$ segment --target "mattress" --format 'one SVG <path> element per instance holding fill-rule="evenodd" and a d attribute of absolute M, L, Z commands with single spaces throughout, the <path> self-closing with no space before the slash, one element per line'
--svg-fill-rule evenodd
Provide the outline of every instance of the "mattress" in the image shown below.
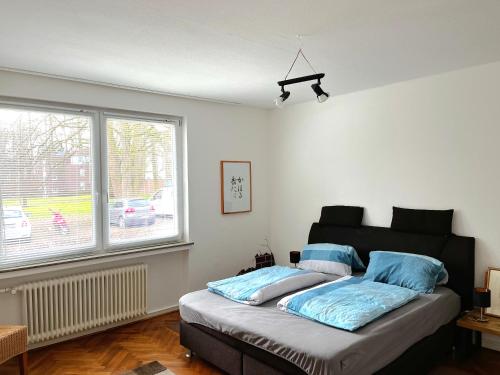
<path fill-rule="evenodd" d="M 184 295 L 179 301 L 180 315 L 186 323 L 196 323 L 228 335 L 281 357 L 312 375 L 328 375 L 371 374 L 391 363 L 412 345 L 435 332 L 440 327 L 448 323 L 458 315 L 460 310 L 460 297 L 447 287 L 438 287 L 433 294 L 422 294 L 415 300 L 354 332 L 340 330 L 281 311 L 276 306 L 277 298 L 259 306 L 254 306 L 237 303 L 205 290 L 201 290 Z"/>

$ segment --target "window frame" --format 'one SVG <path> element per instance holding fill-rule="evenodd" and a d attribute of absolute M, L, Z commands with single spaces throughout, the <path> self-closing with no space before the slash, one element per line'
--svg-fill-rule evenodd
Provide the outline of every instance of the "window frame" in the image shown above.
<path fill-rule="evenodd" d="M 0 96 L 0 108 L 45 112 L 66 113 L 77 115 L 85 115 L 90 117 L 92 122 L 91 129 L 92 185 L 93 225 L 94 245 L 68 250 L 36 257 L 29 261 L 10 262 L 3 264 L 0 258 L 0 273 L 5 269 L 10 271 L 62 260 L 84 260 L 98 256 L 135 250 L 157 248 L 163 245 L 168 246 L 185 243 L 187 236 L 185 232 L 184 175 L 184 141 L 183 118 L 178 116 L 114 109 L 103 107 L 84 106 L 36 100 L 13 99 Z M 109 212 L 107 154 L 107 140 L 106 121 L 107 117 L 171 123 L 175 125 L 175 176 L 177 195 L 177 219 L 178 235 L 170 237 L 156 238 L 151 240 L 126 242 L 111 244 L 109 236 Z"/>
<path fill-rule="evenodd" d="M 101 219 L 103 220 L 103 249 L 106 251 L 118 251 L 135 247 L 145 247 L 159 244 L 163 242 L 167 243 L 180 242 L 184 236 L 183 233 L 184 223 L 183 206 L 183 177 L 182 160 L 178 161 L 182 156 L 182 141 L 181 122 L 180 118 L 175 118 L 171 116 L 144 115 L 124 114 L 119 111 L 105 111 L 101 113 L 101 126 L 100 130 L 101 146 L 101 178 L 103 203 L 101 206 L 103 210 Z M 177 190 L 177 220 L 178 234 L 175 236 L 139 241 L 133 241 L 129 243 L 121 241 L 113 244 L 110 237 L 109 212 L 110 203 L 109 196 L 109 178 L 107 164 L 108 160 L 107 147 L 107 126 L 106 121 L 108 118 L 119 119 L 129 119 L 141 121 L 158 122 L 162 122 L 174 125 L 175 129 L 175 169 L 174 167 Z"/>

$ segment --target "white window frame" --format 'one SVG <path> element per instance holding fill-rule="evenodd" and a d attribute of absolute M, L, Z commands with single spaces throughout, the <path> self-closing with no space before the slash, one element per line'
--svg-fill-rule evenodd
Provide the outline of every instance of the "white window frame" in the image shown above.
<path fill-rule="evenodd" d="M 100 206 L 103 208 L 102 219 L 106 225 L 103 226 L 103 249 L 110 251 L 117 251 L 134 247 L 146 247 L 160 243 L 165 243 L 180 242 L 183 237 L 184 228 L 183 195 L 183 185 L 182 148 L 183 144 L 181 126 L 182 123 L 179 118 L 175 118 L 171 116 L 165 116 L 143 115 L 125 114 L 119 111 L 106 111 L 100 113 L 101 132 L 100 136 L 101 140 L 101 177 L 103 204 Z M 177 189 L 177 211 L 178 215 L 177 220 L 178 234 L 175 236 L 139 241 L 132 240 L 130 243 L 122 242 L 111 244 L 109 231 L 110 227 L 109 222 L 109 180 L 107 164 L 107 134 L 106 121 L 108 118 L 119 119 L 129 119 L 141 121 L 157 122 L 161 122 L 175 125 L 175 152 L 176 156 L 175 163 L 175 178 Z"/>
<path fill-rule="evenodd" d="M 118 253 L 134 250 L 146 250 L 157 249 L 162 246 L 169 247 L 187 243 L 185 230 L 184 177 L 184 140 L 185 132 L 182 128 L 183 122 L 183 117 L 112 109 L 99 107 L 77 106 L 51 102 L 10 99 L 0 97 L 0 107 L 21 110 L 75 114 L 90 116 L 92 121 L 91 131 L 92 161 L 92 176 L 94 239 L 94 246 L 80 247 L 74 250 L 68 250 L 33 258 L 33 261 L 26 261 L 8 263 L 4 265 L 0 264 L 0 271 L 26 268 L 60 261 L 83 260 L 113 253 Z M 109 228 L 107 146 L 106 117 L 171 123 L 175 125 L 175 179 L 177 190 L 177 216 L 178 235 L 170 237 L 157 238 L 150 240 L 125 242 L 116 244 L 110 244 L 109 237 Z"/>

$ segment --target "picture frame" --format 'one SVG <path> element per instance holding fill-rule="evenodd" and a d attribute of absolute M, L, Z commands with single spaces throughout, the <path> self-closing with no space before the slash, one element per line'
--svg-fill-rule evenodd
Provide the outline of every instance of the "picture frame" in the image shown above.
<path fill-rule="evenodd" d="M 485 309 L 485 314 L 496 317 L 500 317 L 500 268 L 492 268 L 490 267 L 486 273 L 485 278 L 485 287 L 491 290 L 491 306 Z"/>
<path fill-rule="evenodd" d="M 221 192 L 221 210 L 222 214 L 231 214 L 248 212 L 252 212 L 252 180 L 251 161 L 240 161 L 222 160 L 220 164 Z"/>

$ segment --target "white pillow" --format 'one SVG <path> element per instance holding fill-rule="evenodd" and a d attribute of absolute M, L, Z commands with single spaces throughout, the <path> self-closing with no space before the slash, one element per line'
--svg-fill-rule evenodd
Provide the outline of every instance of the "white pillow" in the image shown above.
<path fill-rule="evenodd" d="M 309 244 L 304 246 L 299 264 L 299 268 L 325 273 L 338 275 L 340 276 L 351 275 L 353 269 L 360 270 L 365 270 L 366 268 L 353 247 L 348 245 L 343 245 L 324 243 L 318 244 Z"/>
<path fill-rule="evenodd" d="M 446 285 L 448 281 L 449 277 L 447 270 L 443 267 L 443 269 L 439 274 L 437 280 L 436 285 Z"/>

